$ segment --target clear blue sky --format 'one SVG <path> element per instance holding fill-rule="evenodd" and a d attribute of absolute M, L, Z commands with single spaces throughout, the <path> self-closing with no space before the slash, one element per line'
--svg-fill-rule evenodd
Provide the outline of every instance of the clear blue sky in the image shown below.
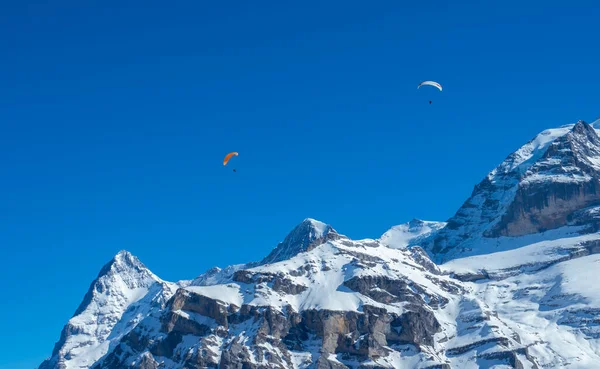
<path fill-rule="evenodd" d="M 485 174 L 514 150 L 543 129 L 600 116 L 599 94 L 598 2 L 418 1 L 413 2 L 315 1 L 288 2 L 126 1 L 3 2 L 0 14 L 0 243 L 2 249 L 0 323 L 1 369 L 31 369 L 49 355 L 64 323 L 70 318 L 102 265 L 121 249 L 130 250 L 164 280 L 191 279 L 210 267 L 259 260 L 305 217 L 321 219 L 352 238 L 377 237 L 389 227 L 413 219 L 444 220 L 451 216 Z M 432 88 L 416 90 L 417 83 L 428 78 L 444 85 L 442 94 Z M 222 166 L 223 155 L 235 149 L 241 155 L 230 162 L 237 172 Z"/>

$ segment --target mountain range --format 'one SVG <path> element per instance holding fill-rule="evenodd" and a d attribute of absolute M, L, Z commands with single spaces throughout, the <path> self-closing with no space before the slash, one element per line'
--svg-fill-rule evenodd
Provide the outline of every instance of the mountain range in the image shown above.
<path fill-rule="evenodd" d="M 424 369 L 518 368 L 600 368 L 600 285 L 593 282 L 600 260 L 600 121 L 591 124 L 581 121 L 542 132 L 510 155 L 478 184 L 454 216 L 444 222 L 413 220 L 392 228 L 376 239 L 351 240 L 328 224 L 307 217 L 262 260 L 223 268 L 213 268 L 193 280 L 169 282 L 159 278 L 127 251 L 121 251 L 101 269 L 72 318 L 66 323 L 50 357 L 41 364 L 38 369 L 196 369 L 207 368 L 234 369 L 345 369 L 413 368 Z"/>

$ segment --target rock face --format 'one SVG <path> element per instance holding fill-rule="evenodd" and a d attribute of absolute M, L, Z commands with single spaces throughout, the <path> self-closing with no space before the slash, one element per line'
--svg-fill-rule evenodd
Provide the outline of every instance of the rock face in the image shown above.
<path fill-rule="evenodd" d="M 584 122 L 578 122 L 569 133 L 555 140 L 546 150 L 543 156 L 533 165 L 528 169 L 522 177 L 514 199 L 498 224 L 489 232 L 486 236 L 519 236 L 543 231 L 556 228 L 566 224 L 568 219 L 574 212 L 596 204 L 600 201 L 600 140 L 594 128 Z"/>
<path fill-rule="evenodd" d="M 471 196 L 448 222 L 446 226 L 427 240 L 420 240 L 423 246 L 440 261 L 478 253 L 478 241 L 485 238 L 516 237 L 543 232 L 564 226 L 581 210 L 598 204 L 600 200 L 600 139 L 595 128 L 584 121 L 575 124 L 545 131 L 511 155 L 476 186 Z M 487 250 L 479 250 L 482 254 Z"/>
<path fill-rule="evenodd" d="M 388 230 L 380 239 L 353 240 L 337 233 L 330 225 L 306 218 L 261 262 L 211 269 L 194 280 L 172 283 L 161 281 L 128 252 L 121 252 L 103 268 L 71 320 L 66 325 L 52 355 L 39 369 L 202 369 L 348 369 L 414 368 L 418 369 L 531 368 L 600 368 L 600 288 L 594 283 L 600 259 L 600 196 L 598 192 L 600 164 L 600 139 L 593 125 L 582 122 L 543 132 L 507 158 L 475 188 L 472 195 L 448 222 L 411 221 Z"/>

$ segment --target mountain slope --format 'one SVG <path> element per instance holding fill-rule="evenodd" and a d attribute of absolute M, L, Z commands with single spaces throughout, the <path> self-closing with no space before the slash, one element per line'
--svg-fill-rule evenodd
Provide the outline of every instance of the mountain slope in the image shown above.
<path fill-rule="evenodd" d="M 595 368 L 600 366 L 600 292 L 594 279 L 600 259 L 599 255 L 586 255 L 567 258 L 561 261 L 544 260 L 545 247 L 555 248 L 560 246 L 559 241 L 553 244 L 527 246 L 523 249 L 508 250 L 505 255 L 492 254 L 454 260 L 443 268 L 451 272 L 455 267 L 459 267 L 463 273 L 468 266 L 483 265 L 497 258 L 501 259 L 500 263 L 495 264 L 496 270 L 487 277 L 481 276 L 478 282 L 469 284 L 472 288 L 471 296 L 481 304 L 490 308 L 498 319 L 518 335 L 520 343 L 528 348 L 528 355 L 537 368 Z M 530 256 L 528 265 L 518 265 L 521 257 Z M 538 263 L 534 256 L 542 256 L 542 260 Z M 600 244 L 597 239 L 594 241 L 596 249 Z M 487 260 L 480 259 L 487 256 Z"/>
<path fill-rule="evenodd" d="M 476 186 L 471 196 L 448 222 L 447 226 L 430 239 L 423 242 L 423 246 L 440 262 L 459 257 L 491 252 L 480 245 L 481 241 L 501 237 L 515 237 L 542 232 L 566 225 L 578 210 L 598 204 L 600 200 L 600 180 L 598 172 L 600 165 L 600 140 L 595 128 L 580 120 L 578 123 L 544 131 L 507 158 L 502 164 L 488 174 L 484 180 Z"/>
<path fill-rule="evenodd" d="M 446 226 L 447 222 L 441 222 L 423 221 L 418 219 L 414 219 L 407 223 L 395 226 L 390 229 L 381 236 L 380 242 L 385 245 L 392 248 L 404 248 L 414 244 L 418 244 Z"/>

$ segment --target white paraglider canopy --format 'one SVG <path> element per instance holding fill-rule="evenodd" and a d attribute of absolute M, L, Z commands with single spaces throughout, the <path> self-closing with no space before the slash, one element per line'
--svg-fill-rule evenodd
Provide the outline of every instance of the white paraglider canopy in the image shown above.
<path fill-rule="evenodd" d="M 426 85 L 432 86 L 437 88 L 441 91 L 442 91 L 442 87 L 439 83 L 432 81 L 425 81 L 421 83 L 420 83 L 417 88 L 419 89 L 421 86 Z"/>

